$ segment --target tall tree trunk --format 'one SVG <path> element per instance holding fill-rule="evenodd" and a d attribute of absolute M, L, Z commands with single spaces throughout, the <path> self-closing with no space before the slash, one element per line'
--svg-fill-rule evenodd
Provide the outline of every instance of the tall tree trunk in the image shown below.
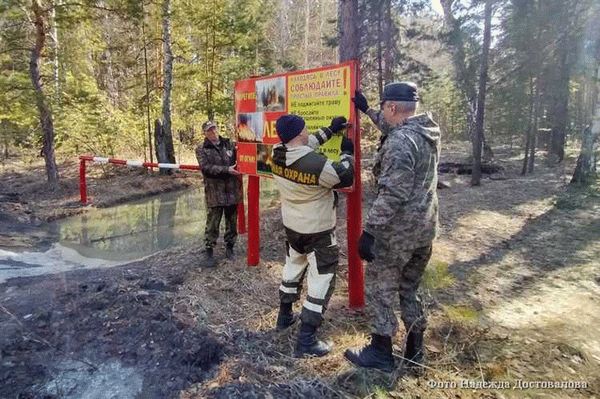
<path fill-rule="evenodd" d="M 536 85 L 534 97 L 533 120 L 531 127 L 531 132 L 530 151 L 528 163 L 528 172 L 533 174 L 535 163 L 535 155 L 537 147 L 537 139 L 539 128 L 539 113 L 541 105 L 540 97 L 539 76 L 536 80 Z"/>
<path fill-rule="evenodd" d="M 395 38 L 395 25 L 392 18 L 391 7 L 391 0 L 384 0 L 384 25 L 383 23 L 385 40 L 384 51 L 384 65 L 383 78 L 386 83 L 390 83 L 394 81 L 395 51 L 396 47 Z"/>
<path fill-rule="evenodd" d="M 174 157 L 169 159 L 169 151 L 174 151 L 172 141 L 173 140 L 169 141 L 165 133 L 164 128 L 160 120 L 161 119 L 156 119 L 155 122 L 154 132 L 155 150 L 158 163 L 175 163 Z M 164 169 L 160 169 L 160 173 L 164 175 L 171 174 L 173 169 Z"/>
<path fill-rule="evenodd" d="M 488 74 L 488 62 L 491 39 L 492 0 L 486 0 L 484 14 L 484 33 L 481 60 L 481 67 L 479 77 L 479 88 L 478 93 L 475 132 L 473 139 L 473 171 L 471 181 L 472 186 L 480 185 L 481 175 L 481 162 L 482 148 L 484 140 L 484 127 L 485 105 Z"/>
<path fill-rule="evenodd" d="M 99 79 L 103 86 L 106 90 L 110 103 L 114 108 L 118 105 L 120 93 L 119 92 L 119 80 L 115 77 L 111 45 L 111 24 L 113 20 L 109 14 L 105 14 L 102 23 L 100 24 L 100 28 L 106 46 L 102 53 L 102 64 L 101 71 L 99 75 L 100 79 Z M 102 0 L 96 4 L 106 7 L 107 6 Z"/>
<path fill-rule="evenodd" d="M 595 148 L 597 142 L 600 137 L 600 82 L 600 67 L 598 67 L 596 75 L 595 106 L 595 112 L 592 120 L 592 124 L 584 130 L 582 140 L 581 150 L 573 176 L 570 184 L 588 186 L 594 183 L 598 177 L 597 172 L 597 158 Z"/>
<path fill-rule="evenodd" d="M 40 71 L 41 55 L 45 42 L 45 28 L 44 13 L 39 0 L 32 1 L 33 21 L 35 28 L 35 43 L 31 52 L 29 68 L 30 70 L 30 76 L 35 93 L 36 103 L 40 117 L 40 122 L 43 133 L 43 145 L 42 152 L 44 156 L 48 182 L 53 185 L 57 185 L 59 178 L 59 174 L 55 159 L 54 148 L 54 131 L 52 115 L 51 111 L 48 105 L 46 97 L 43 91 Z"/>
<path fill-rule="evenodd" d="M 318 60 L 321 65 L 325 64 L 325 57 L 323 41 L 321 39 L 323 36 L 323 29 L 326 21 L 325 14 L 325 7 L 322 0 L 317 0 L 319 13 L 318 35 L 319 39 L 319 55 Z"/>
<path fill-rule="evenodd" d="M 171 163 L 175 162 L 174 150 L 172 134 L 171 119 L 171 104 L 173 56 L 171 46 L 171 0 L 163 0 L 163 43 L 164 61 L 163 84 L 162 113 L 162 135 L 165 142 L 165 154 L 166 158 L 158 158 L 158 162 Z M 171 170 L 161 170 L 161 174 L 167 174 Z"/>
<path fill-rule="evenodd" d="M 525 141 L 524 156 L 522 168 L 521 173 L 523 176 L 527 174 L 528 161 L 529 157 L 531 140 L 531 127 L 530 127 L 526 130 L 525 137 Z"/>
<path fill-rule="evenodd" d="M 341 62 L 353 59 L 358 59 L 359 55 L 360 36 L 357 22 L 358 18 L 358 0 L 339 0 L 339 6 L 338 10 L 339 14 L 338 18 L 339 34 L 339 58 Z"/>
<path fill-rule="evenodd" d="M 216 28 L 211 31 L 211 60 L 209 64 L 210 68 L 209 79 L 209 103 L 208 116 L 209 120 L 214 120 L 215 114 L 213 102 L 214 96 L 214 87 L 216 78 L 215 73 L 217 57 L 216 36 Z"/>
<path fill-rule="evenodd" d="M 461 28 L 461 22 L 453 16 L 452 7 L 456 0 L 440 0 L 443 9 L 444 19 L 444 24 L 448 37 L 448 45 L 451 55 L 452 62 L 454 67 L 457 87 L 462 93 L 467 105 L 466 114 L 466 119 L 467 131 L 465 135 L 467 139 L 473 140 L 476 122 L 476 108 L 477 94 L 473 80 L 467 66 L 467 60 L 463 35 Z"/>
<path fill-rule="evenodd" d="M 291 0 L 282 0 L 278 2 L 277 17 L 278 22 L 279 20 L 278 28 L 279 26 L 277 38 L 280 45 L 275 46 L 280 50 L 279 54 L 280 62 L 287 62 L 288 58 L 289 43 L 291 42 L 291 38 L 290 19 L 289 14 L 292 8 L 291 3 L 290 5 Z"/>
<path fill-rule="evenodd" d="M 59 57 L 59 41 L 58 24 L 56 16 L 56 11 L 57 7 L 61 4 L 60 0 L 54 1 L 54 5 L 51 10 L 52 28 L 51 39 L 52 37 L 53 57 L 53 75 L 55 96 L 55 100 L 57 104 L 60 102 L 61 93 L 60 92 L 60 73 L 59 66 L 60 68 Z"/>
<path fill-rule="evenodd" d="M 309 41 L 310 19 L 310 4 L 311 0 L 305 0 L 305 13 L 304 36 L 304 67 L 308 69 L 309 63 Z"/>
<path fill-rule="evenodd" d="M 552 114 L 551 149 L 551 153 L 560 163 L 564 158 L 564 150 L 568 118 L 569 86 L 570 74 L 568 60 L 568 54 L 569 50 L 567 44 L 563 41 L 558 48 L 559 56 L 559 61 L 556 67 L 558 69 L 555 83 L 555 90 L 552 103 Z"/>
<path fill-rule="evenodd" d="M 4 149 L 3 153 L 4 159 L 8 159 L 10 155 L 9 148 L 9 143 L 8 136 L 4 136 Z"/>
<path fill-rule="evenodd" d="M 211 19 L 211 25 L 204 36 L 204 73 L 205 78 L 204 87 L 205 105 L 207 114 L 209 119 L 211 119 L 212 108 L 211 101 L 209 84 L 210 78 L 210 68 L 211 62 L 209 62 L 210 46 L 209 40 L 209 36 L 210 32 L 214 32 L 215 28 Z"/>
<path fill-rule="evenodd" d="M 150 84 L 149 71 L 147 49 L 148 44 L 147 40 L 145 27 L 146 23 L 146 16 L 142 0 L 141 4 L 142 10 L 142 22 L 141 26 L 142 30 L 143 48 L 144 65 L 145 81 L 146 99 L 145 104 L 146 108 L 147 136 L 147 143 L 144 138 L 144 147 L 146 151 L 146 144 L 148 145 L 149 161 L 153 163 L 153 153 L 152 134 L 151 127 L 150 104 Z M 145 161 L 146 159 L 146 153 L 145 151 L 144 156 Z"/>
<path fill-rule="evenodd" d="M 162 87 L 163 81 L 163 76 L 164 62 L 163 51 L 160 45 L 154 45 L 155 53 L 155 58 L 157 65 L 154 71 L 154 87 Z M 162 30 L 161 23 L 162 25 L 162 20 L 156 17 L 156 30 L 157 32 Z"/>
<path fill-rule="evenodd" d="M 525 138 L 524 143 L 525 144 L 524 153 L 523 165 L 522 166 L 521 175 L 526 175 L 527 171 L 530 149 L 531 137 L 533 126 L 533 119 L 535 102 L 534 95 L 534 81 L 531 76 L 529 79 L 529 98 L 528 121 L 528 125 L 526 130 L 524 134 Z"/>
<path fill-rule="evenodd" d="M 3 153 L 3 159 L 8 159 L 9 157 L 9 129 L 7 125 L 8 122 L 6 120 L 2 120 L 1 122 L 0 120 L 0 136 L 2 140 L 4 146 Z"/>
<path fill-rule="evenodd" d="M 163 127 L 162 123 L 160 119 L 155 119 L 154 126 L 154 137 L 156 157 L 158 163 L 167 163 L 166 159 L 168 158 L 167 153 Z M 161 169 L 161 174 L 166 172 Z"/>

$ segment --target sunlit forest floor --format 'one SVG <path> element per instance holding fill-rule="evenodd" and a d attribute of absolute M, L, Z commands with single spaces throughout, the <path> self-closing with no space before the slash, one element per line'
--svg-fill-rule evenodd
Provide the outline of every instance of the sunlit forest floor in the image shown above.
<path fill-rule="evenodd" d="M 518 157 L 505 156 L 503 163 L 506 169 L 501 181 L 484 179 L 482 188 L 470 188 L 467 177 L 442 175 L 451 187 L 440 191 L 441 214 L 443 232 L 435 247 L 433 260 L 428 267 L 423 290 L 430 318 L 427 338 L 428 368 L 424 377 L 417 379 L 404 376 L 400 368 L 392 375 L 355 369 L 342 356 L 346 348 L 366 343 L 369 331 L 367 317 L 347 308 L 347 264 L 341 264 L 341 278 L 329 309 L 323 335 L 335 342 L 334 354 L 321 359 L 299 360 L 291 358 L 295 333 L 273 333 L 277 309 L 277 290 L 282 263 L 283 239 L 280 228 L 268 229 L 279 223 L 277 213 L 263 225 L 266 235 L 262 252 L 264 266 L 259 270 L 244 268 L 243 262 L 222 267 L 218 273 L 200 271 L 187 280 L 179 294 L 178 305 L 183 315 L 200 324 L 207 323 L 234 347 L 211 380 L 189 390 L 186 396 L 234 397 L 250 390 L 256 398 L 270 393 L 275 397 L 400 397 L 404 398 L 443 397 L 592 397 L 600 393 L 600 340 L 597 333 L 600 323 L 600 264 L 600 195 L 597 189 L 582 192 L 565 190 L 572 168 L 549 168 L 540 163 L 532 176 L 520 177 Z M 527 389 L 459 389 L 464 380 L 508 382 L 511 388 L 519 381 L 586 381 L 588 390 Z M 459 385 L 458 389 L 431 389 L 431 381 Z M 343 209 L 338 215 L 340 242 L 344 241 Z M 394 341 L 398 356 L 402 355 L 403 333 Z M 366 184 L 365 209 L 373 192 Z"/>
<path fill-rule="evenodd" d="M 600 396 L 600 263 L 600 193 L 598 187 L 582 191 L 567 189 L 573 165 L 573 155 L 560 167 L 547 167 L 540 158 L 535 173 L 520 177 L 520 157 L 504 148 L 495 152 L 505 171 L 493 179 L 485 178 L 481 187 L 470 188 L 467 176 L 441 175 L 450 187 L 440 190 L 442 232 L 437 242 L 423 284 L 423 296 L 429 316 L 426 345 L 428 362 L 423 378 L 406 377 L 400 367 L 392 374 L 355 369 L 342 356 L 346 348 L 366 343 L 369 332 L 367 315 L 347 307 L 347 260 L 343 246 L 338 282 L 321 334 L 335 344 L 333 353 L 323 358 L 298 360 L 291 357 L 297 326 L 280 334 L 273 329 L 277 312 L 279 279 L 283 261 L 283 229 L 277 208 L 261 214 L 261 266 L 250 268 L 245 265 L 245 236 L 241 240 L 236 261 L 222 261 L 216 270 L 203 269 L 201 248 L 178 247 L 132 264 L 107 270 L 73 272 L 70 276 L 27 279 L 5 285 L 0 296 L 0 304 L 32 317 L 20 323 L 0 311 L 0 324 L 7 333 L 1 341 L 4 364 L 0 366 L 0 377 L 15 372 L 31 385 L 47 377 L 53 358 L 119 360 L 143 374 L 150 385 L 146 392 L 180 393 L 181 398 L 257 398 L 386 397 L 419 398 L 546 398 L 587 398 Z M 38 177 L 13 171 L 1 177 L 13 176 L 24 210 L 10 212 L 42 219 L 69 214 L 77 197 L 76 164 L 71 165 L 63 189 L 68 193 L 36 197 Z M 91 190 L 98 205 L 124 201 L 120 190 L 170 190 L 197 183 L 196 179 L 155 178 L 132 172 L 122 174 L 110 171 L 112 183 L 103 189 L 101 176 Z M 577 390 L 541 389 L 511 389 L 519 381 L 584 381 L 588 388 Z M 509 382 L 510 389 L 468 389 L 460 386 L 466 380 L 476 383 L 482 381 Z M 373 187 L 365 170 L 364 214 L 373 198 Z M 338 213 L 338 242 L 345 242 L 344 200 Z M 446 161 L 464 158 L 462 146 L 445 152 Z M 394 341 L 399 365 L 404 336 L 401 331 Z M 432 388 L 432 381 L 449 386 L 456 383 L 457 388 Z"/>

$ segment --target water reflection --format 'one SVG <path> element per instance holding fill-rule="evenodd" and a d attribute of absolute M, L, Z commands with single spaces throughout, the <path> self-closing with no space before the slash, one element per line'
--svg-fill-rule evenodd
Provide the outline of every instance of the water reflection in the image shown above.
<path fill-rule="evenodd" d="M 118 261 L 130 261 L 144 257 L 174 245 L 201 245 L 206 217 L 205 203 L 202 190 L 193 189 L 180 192 L 166 193 L 159 196 L 109 208 L 94 210 L 90 212 L 58 221 L 52 227 L 61 245 L 75 250 L 84 257 Z M 273 180 L 265 178 L 261 180 L 261 210 L 276 205 L 278 196 Z"/>

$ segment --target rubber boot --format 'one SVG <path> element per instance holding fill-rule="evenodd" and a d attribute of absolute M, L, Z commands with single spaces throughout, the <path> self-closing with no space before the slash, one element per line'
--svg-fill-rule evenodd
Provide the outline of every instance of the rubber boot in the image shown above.
<path fill-rule="evenodd" d="M 204 266 L 207 268 L 215 268 L 217 264 L 215 259 L 214 256 L 213 248 L 206 248 L 205 258 L 204 262 Z"/>
<path fill-rule="evenodd" d="M 360 348 L 349 349 L 345 351 L 344 356 L 356 366 L 368 368 L 373 368 L 389 372 L 394 369 L 394 361 L 392 353 L 392 341 L 391 337 L 376 334 L 372 334 L 370 344 Z"/>
<path fill-rule="evenodd" d="M 425 357 L 423 339 L 423 332 L 410 332 L 406 339 L 406 346 L 404 356 L 404 366 L 408 373 L 418 376 L 423 374 L 424 370 L 423 363 L 424 365 Z"/>
<path fill-rule="evenodd" d="M 317 327 L 302 323 L 297 337 L 297 341 L 294 356 L 297 357 L 305 357 L 310 356 L 321 357 L 327 355 L 331 350 L 331 345 L 317 339 L 316 334 Z"/>
<path fill-rule="evenodd" d="M 281 331 L 286 329 L 294 324 L 297 320 L 297 315 L 294 314 L 292 310 L 292 303 L 281 303 L 280 306 L 278 317 L 277 316 L 276 329 L 277 331 Z"/>
<path fill-rule="evenodd" d="M 226 247 L 225 255 L 226 259 L 230 260 L 234 259 L 235 255 L 234 253 L 234 249 L 233 245 L 229 245 L 229 243 Z"/>

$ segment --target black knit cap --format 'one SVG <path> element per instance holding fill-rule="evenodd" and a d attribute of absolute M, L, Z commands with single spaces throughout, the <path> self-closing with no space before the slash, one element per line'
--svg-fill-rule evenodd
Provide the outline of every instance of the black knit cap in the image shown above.
<path fill-rule="evenodd" d="M 301 133 L 305 126 L 305 122 L 303 118 L 297 115 L 290 114 L 284 115 L 278 118 L 276 122 L 276 130 L 280 140 L 284 143 L 288 142 L 297 136 Z"/>
<path fill-rule="evenodd" d="M 416 84 L 412 82 L 396 82 L 388 84 L 384 87 L 381 103 L 385 101 L 404 101 L 415 102 L 419 101 L 419 98 Z"/>

